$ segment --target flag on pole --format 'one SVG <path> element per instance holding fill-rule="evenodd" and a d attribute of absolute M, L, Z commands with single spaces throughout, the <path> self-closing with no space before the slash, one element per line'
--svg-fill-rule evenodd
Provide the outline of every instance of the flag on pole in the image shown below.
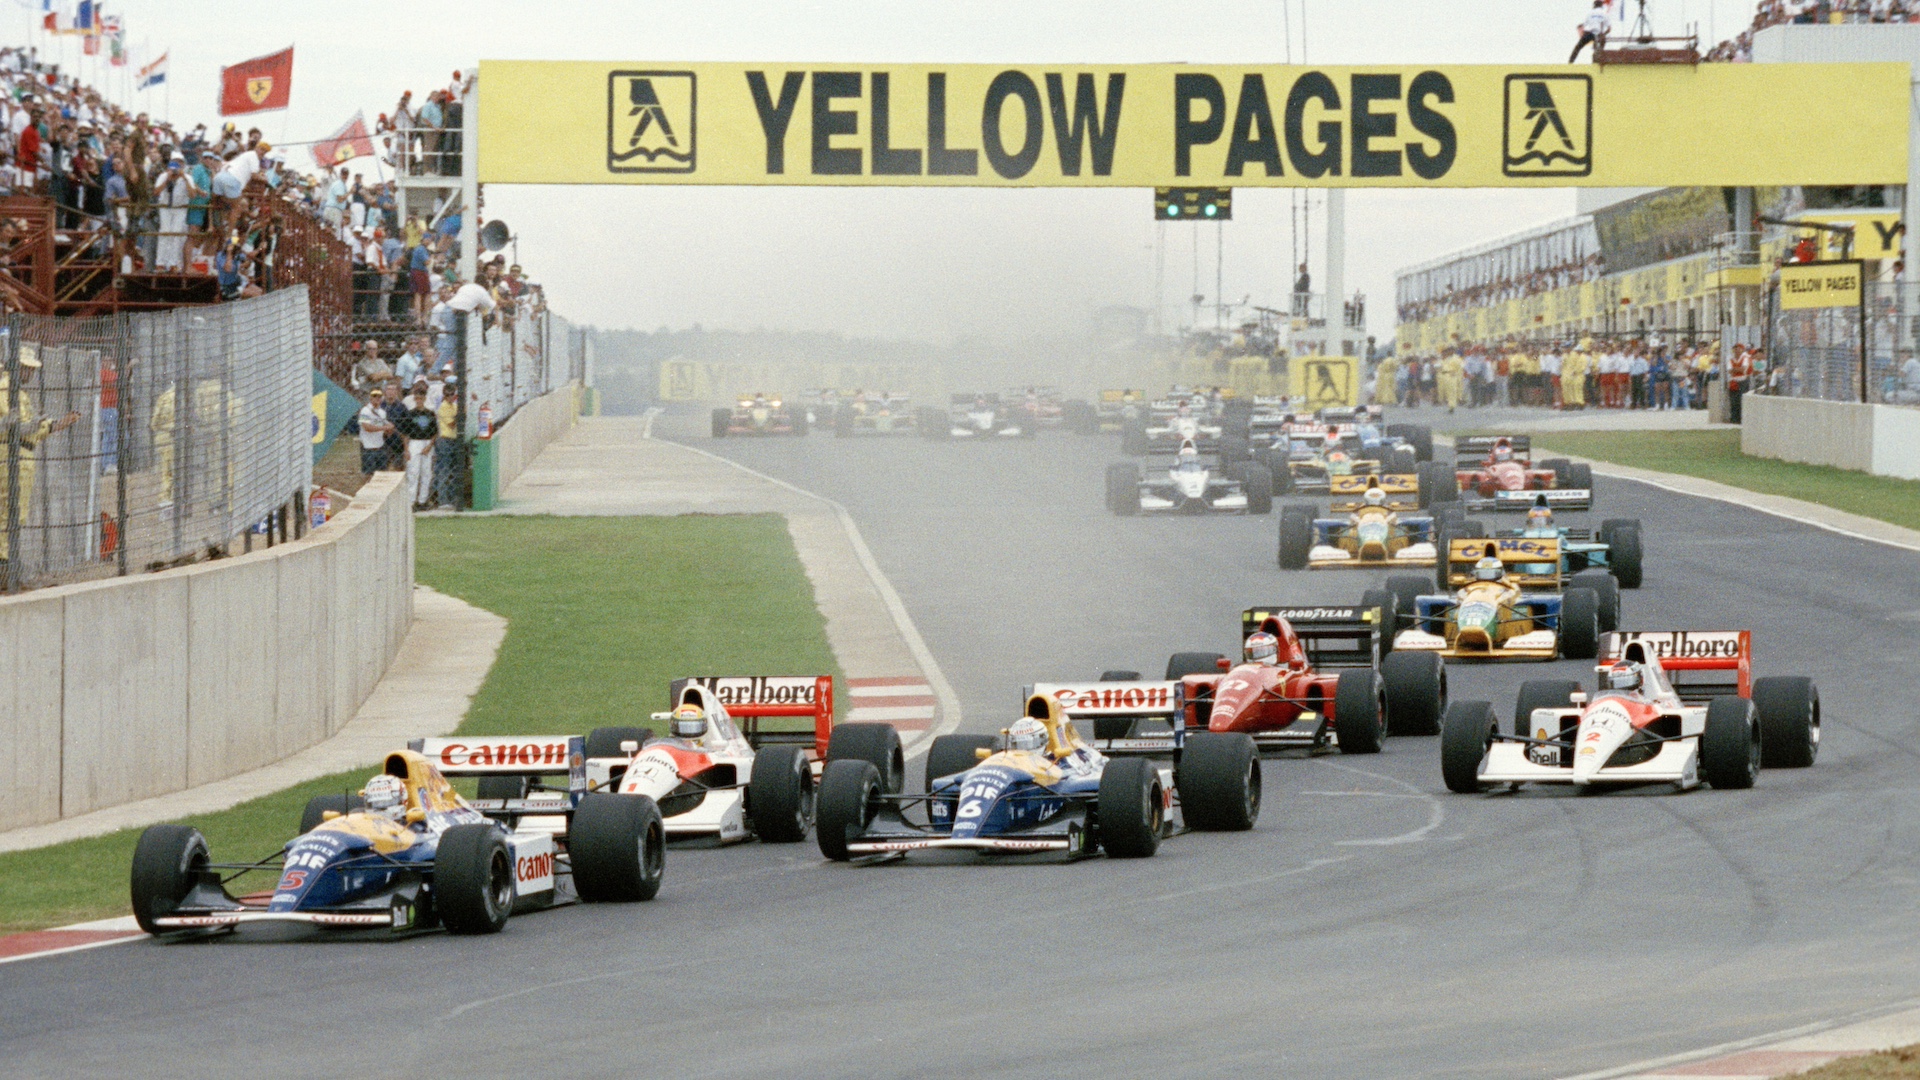
<path fill-rule="evenodd" d="M 110 49 L 110 65 L 123 68 L 128 62 L 128 54 L 125 44 L 124 30 L 120 22 L 120 16 L 110 16 L 107 21 L 108 25 L 105 31 Z"/>
<path fill-rule="evenodd" d="M 375 150 L 362 113 L 357 111 L 354 116 L 331 136 L 314 144 L 311 149 L 315 161 L 322 169 L 328 169 L 357 157 L 374 155 Z"/>
<path fill-rule="evenodd" d="M 42 25 L 44 30 L 51 33 L 59 33 L 63 32 L 60 24 L 63 11 L 63 7 L 54 0 L 42 0 L 42 9 L 43 14 Z"/>
<path fill-rule="evenodd" d="M 139 68 L 137 72 L 138 79 L 137 89 L 144 90 L 156 85 L 166 82 L 168 54 L 163 53 L 160 57 L 150 63 Z"/>
<path fill-rule="evenodd" d="M 73 32 L 80 33 L 92 33 L 94 29 L 94 0 L 79 0 L 73 20 Z"/>
<path fill-rule="evenodd" d="M 221 69 L 219 115 L 226 116 L 282 109 L 288 107 L 294 49 L 290 46 L 280 52 L 252 59 Z"/>

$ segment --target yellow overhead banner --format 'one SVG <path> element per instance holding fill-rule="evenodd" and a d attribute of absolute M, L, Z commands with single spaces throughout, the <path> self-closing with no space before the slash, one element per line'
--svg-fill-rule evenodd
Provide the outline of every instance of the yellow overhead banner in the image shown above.
<path fill-rule="evenodd" d="M 1862 302 L 1862 263 L 1855 261 L 1782 265 L 1780 270 L 1779 303 L 1782 310 L 1797 310 L 1827 308 L 1857 308 Z"/>
<path fill-rule="evenodd" d="M 1867 259 L 1889 259 L 1898 257 L 1904 245 L 1902 216 L 1899 210 L 1853 210 L 1849 211 L 1824 211 L 1802 214 L 1795 220 L 1850 227 L 1854 229 L 1850 250 L 1843 252 L 1844 240 L 1843 235 L 1825 230 L 1817 230 L 1822 259 L 1839 259 L 1845 257 Z"/>
<path fill-rule="evenodd" d="M 1735 186 L 1897 184 L 1907 179 L 1909 71 L 1907 64 L 1723 64 L 1596 67 L 860 64 L 484 61 L 479 75 L 479 179 L 494 183 L 583 184 L 1229 187 Z"/>

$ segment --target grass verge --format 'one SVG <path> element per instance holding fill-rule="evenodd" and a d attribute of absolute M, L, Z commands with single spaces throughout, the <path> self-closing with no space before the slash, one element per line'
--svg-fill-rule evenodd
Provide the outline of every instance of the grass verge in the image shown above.
<path fill-rule="evenodd" d="M 580 732 L 665 708 L 669 680 L 686 674 L 839 674 L 807 578 L 779 515 L 612 518 L 476 517 L 417 521 L 417 580 L 509 619 L 501 652 L 459 730 L 468 734 Z M 0 854 L 0 934 L 127 914 L 127 877 L 138 828 L 29 851 Z M 363 769 L 306 783 L 220 812 L 183 819 L 205 833 L 217 861 L 265 857 L 289 839 L 310 796 L 359 789 L 368 773 Z"/>
<path fill-rule="evenodd" d="M 1651 470 L 1694 476 L 1753 491 L 1796 498 L 1910 528 L 1920 528 L 1920 483 L 1821 466 L 1784 462 L 1741 454 L 1738 431 L 1707 431 L 1551 432 L 1533 435 L 1536 459 L 1550 451 Z"/>
<path fill-rule="evenodd" d="M 1865 1056 L 1842 1059 L 1814 1069 L 1793 1075 L 1800 1080 L 1920 1080 L 1920 1043 Z"/>

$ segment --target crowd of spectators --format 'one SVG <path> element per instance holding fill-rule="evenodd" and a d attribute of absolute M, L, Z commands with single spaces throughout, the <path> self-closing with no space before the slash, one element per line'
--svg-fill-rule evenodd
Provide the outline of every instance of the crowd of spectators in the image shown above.
<path fill-rule="evenodd" d="M 1577 341 L 1537 342 L 1510 341 L 1492 345 L 1462 345 L 1432 357 L 1385 357 L 1373 374 L 1373 399 L 1380 404 L 1445 407 L 1450 413 L 1460 407 L 1522 406 L 1577 410 L 1592 408 L 1669 410 L 1706 408 L 1706 386 L 1721 377 L 1719 342 L 1668 343 L 1634 338 L 1598 339 L 1588 337 Z M 1743 346 L 1733 349 L 1732 374 L 1742 383 L 1761 365 L 1755 352 Z"/>
<path fill-rule="evenodd" d="M 1428 286 L 1432 291 L 1428 292 L 1416 286 L 1408 289 L 1398 308 L 1399 322 L 1417 322 L 1512 300 L 1530 297 L 1600 279 L 1605 273 L 1604 259 L 1597 251 L 1554 264 L 1530 269 L 1512 270 L 1494 270 L 1491 258 L 1473 257 L 1461 260 L 1462 264 L 1485 262 L 1482 266 L 1466 265 L 1441 269 L 1455 271 L 1459 280 L 1446 280 L 1444 272 Z"/>
<path fill-rule="evenodd" d="M 1851 23 L 1893 23 L 1920 22 L 1920 0 L 1761 0 L 1749 27 L 1736 36 L 1721 42 L 1706 53 L 1704 59 L 1710 62 L 1751 62 L 1753 35 L 1767 27 L 1792 23 L 1806 24 Z"/>

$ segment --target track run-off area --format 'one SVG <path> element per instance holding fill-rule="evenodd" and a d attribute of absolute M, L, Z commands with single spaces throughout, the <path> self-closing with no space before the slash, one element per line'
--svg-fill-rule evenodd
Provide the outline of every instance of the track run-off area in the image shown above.
<path fill-rule="evenodd" d="M 1920 997 L 1920 722 L 1911 681 L 1920 659 L 1920 556 L 1727 504 L 1602 477 L 1593 516 L 1644 520 L 1645 587 L 1623 593 L 1622 629 L 1752 629 L 1756 675 L 1809 674 L 1822 690 L 1825 734 L 1813 769 L 1766 771 L 1751 791 L 1447 794 L 1434 738 L 1391 737 L 1379 756 L 1268 756 L 1262 817 L 1253 832 L 1178 836 L 1150 860 L 1060 862 L 921 857 L 879 867 L 828 864 L 813 844 L 673 848 L 660 897 L 640 907 L 591 905 L 517 919 L 498 937 L 333 941 L 302 933 L 99 949 L 0 967 L 0 1076 L 137 1071 L 152 1077 L 409 1069 L 493 1076 L 558 1068 L 584 1076 L 1048 1076 L 1555 1077 L 1600 1070 Z M 1256 603 L 1353 603 L 1380 572 L 1279 572 L 1274 560 L 1277 517 L 1117 518 L 1103 509 L 1101 480 L 1119 439 L 1055 434 L 983 444 L 898 438 L 706 440 L 690 419 L 666 418 L 655 430 L 845 505 L 959 698 L 969 731 L 995 730 L 1017 717 L 1021 685 L 1133 668 L 1154 677 L 1175 650 L 1237 651 L 1239 611 Z M 1506 722 L 1523 679 L 1593 676 L 1585 662 L 1449 667 L 1452 699 L 1490 699 Z M 711 666 L 750 667 L 750 652 Z"/>

